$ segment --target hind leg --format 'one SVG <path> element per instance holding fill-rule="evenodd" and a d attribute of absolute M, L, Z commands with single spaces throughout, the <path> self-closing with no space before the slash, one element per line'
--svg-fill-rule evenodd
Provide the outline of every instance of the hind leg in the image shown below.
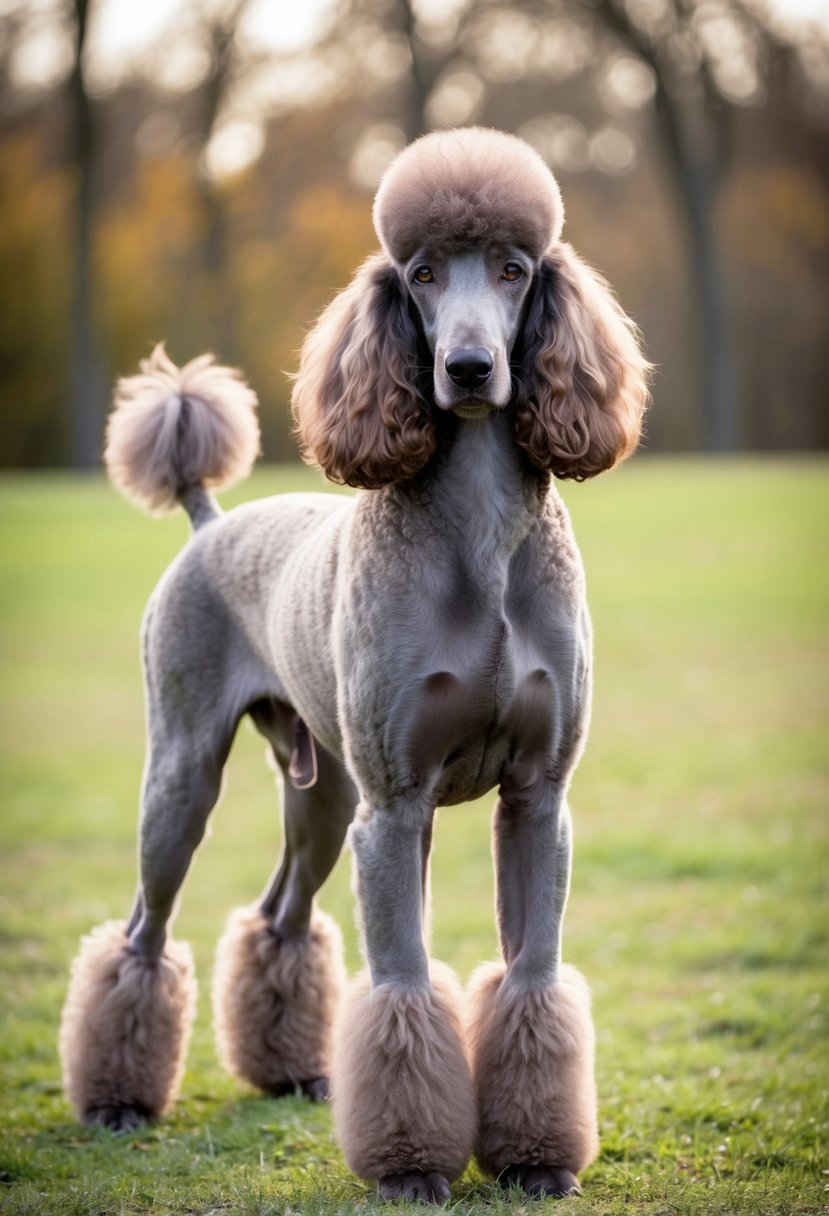
<path fill-rule="evenodd" d="M 315 1100 L 327 1096 L 333 1021 L 345 981 L 340 932 L 332 919 L 314 906 L 314 897 L 337 861 L 357 800 L 357 791 L 342 764 L 317 743 L 313 785 L 291 777 L 291 757 L 298 720 L 289 706 L 269 700 L 251 710 L 254 722 L 270 743 L 284 779 L 283 807 L 285 836 L 283 856 L 261 900 L 255 906 L 234 910 L 218 947 L 213 992 L 215 1027 L 220 1053 L 228 1069 L 260 1089 L 278 1095 L 299 1090 Z"/>
<path fill-rule="evenodd" d="M 203 748 L 191 735 L 157 740 L 148 760 L 142 798 L 139 891 L 130 922 L 106 922 L 86 937 L 73 964 L 71 984 L 63 1012 L 60 1041 L 66 1092 L 80 1120 L 121 1130 L 162 1115 L 176 1097 L 195 1006 L 196 985 L 192 957 L 187 944 L 168 940 L 168 926 L 195 848 L 201 840 L 209 813 L 219 796 L 224 748 Z"/>

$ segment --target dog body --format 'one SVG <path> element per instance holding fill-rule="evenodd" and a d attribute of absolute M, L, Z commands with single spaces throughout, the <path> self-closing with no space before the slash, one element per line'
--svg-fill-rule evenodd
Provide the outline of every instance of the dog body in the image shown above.
<path fill-rule="evenodd" d="M 222 771 L 238 722 L 247 713 L 268 741 L 284 778 L 285 852 L 260 902 L 233 917 L 219 949 L 214 995 L 218 1037 L 227 1065 L 265 1091 L 322 1094 L 332 1073 L 335 1117 L 347 1161 L 386 1196 L 444 1200 L 473 1148 L 483 1168 L 536 1194 L 565 1194 L 597 1150 L 589 998 L 580 975 L 561 961 L 561 930 L 570 877 L 571 833 L 566 797 L 589 717 L 591 639 L 582 568 L 568 518 L 549 474 L 584 478 L 611 466 L 634 448 L 645 401 L 644 365 L 630 325 L 601 282 L 560 242 L 561 200 L 548 170 L 521 141 L 475 129 L 429 136 L 402 154 L 379 190 L 374 217 L 383 245 L 328 308 L 306 343 L 293 401 L 303 452 L 334 479 L 361 488 L 357 496 L 287 495 L 220 514 L 207 491 L 246 465 L 253 397 L 226 371 L 202 359 L 179 371 L 158 351 L 140 376 L 123 382 L 110 428 L 108 462 L 115 483 L 146 507 L 185 505 L 196 530 L 150 600 L 143 631 L 150 743 L 142 797 L 141 882 L 130 920 L 92 935 L 77 962 L 61 1033 L 67 1088 L 81 1117 L 119 1128 L 164 1111 L 176 1089 L 191 1012 L 191 965 L 167 935 L 175 900 L 220 789 Z M 474 799 L 498 786 L 493 839 L 502 963 L 477 973 L 465 1004 L 453 978 L 428 958 L 428 860 L 435 808 Z M 344 983 L 337 928 L 314 907 L 314 896 L 334 865 L 349 827 L 368 973 L 351 987 L 332 1046 L 332 1026 Z M 114 986 L 142 1024 L 133 1054 L 102 1051 L 101 1042 L 124 1037 L 109 991 Z"/>
<path fill-rule="evenodd" d="M 458 420 L 440 474 L 346 499 L 331 495 L 286 495 L 237 508 L 200 528 L 159 585 L 148 607 L 143 635 L 151 725 L 159 716 L 164 724 L 145 780 L 154 782 L 154 763 L 166 770 L 169 753 L 180 752 L 189 771 L 200 754 L 207 766 L 220 770 L 240 719 L 253 705 L 259 722 L 298 715 L 333 764 L 339 762 L 368 806 L 392 810 L 426 828 L 435 807 L 476 799 L 500 783 L 507 789 L 554 774 L 562 796 L 584 732 L 589 696 L 590 633 L 580 560 L 560 496 L 536 474 L 522 469 L 507 419 Z M 165 853 L 169 862 L 172 834 L 165 818 L 182 812 L 161 796 Z M 211 807 L 193 805 L 185 851 Z"/>

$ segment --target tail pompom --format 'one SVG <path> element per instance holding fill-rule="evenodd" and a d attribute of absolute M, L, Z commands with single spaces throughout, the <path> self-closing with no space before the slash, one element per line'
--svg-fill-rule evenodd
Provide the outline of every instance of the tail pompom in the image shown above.
<path fill-rule="evenodd" d="M 195 485 L 220 490 L 236 483 L 248 475 L 259 451 L 259 428 L 256 415 L 257 397 L 237 370 L 216 364 L 213 354 L 202 355 L 178 369 L 160 343 L 140 366 L 140 373 L 119 379 L 116 386 L 113 409 L 108 422 L 104 460 L 111 481 L 124 496 L 153 515 L 172 511 L 184 491 Z"/>

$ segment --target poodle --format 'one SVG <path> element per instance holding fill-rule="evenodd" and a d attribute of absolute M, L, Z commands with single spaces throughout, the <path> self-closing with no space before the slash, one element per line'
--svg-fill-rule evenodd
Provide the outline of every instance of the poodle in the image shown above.
<path fill-rule="evenodd" d="M 296 429 L 305 459 L 358 495 L 288 494 L 221 513 L 211 493 L 248 473 L 259 447 L 254 395 L 238 374 L 203 356 L 178 370 L 160 348 L 117 388 L 105 457 L 111 479 L 125 495 L 154 514 L 182 504 L 192 520 L 193 535 L 152 594 L 141 631 L 148 707 L 148 753 L 142 789 L 139 890 L 128 921 L 105 923 L 85 938 L 75 963 L 60 1032 L 66 1091 L 80 1120 L 122 1130 L 165 1113 L 179 1085 L 196 996 L 189 948 L 168 935 L 177 896 L 220 791 L 222 772 L 239 720 L 247 714 L 266 740 L 285 782 L 283 855 L 260 901 L 233 913 L 218 948 L 213 990 L 216 1035 L 225 1065 L 266 1093 L 331 1094 L 337 1134 L 349 1167 L 385 1197 L 444 1202 L 473 1152 L 485 1172 L 532 1195 L 570 1194 L 598 1149 L 590 993 L 579 971 L 562 960 L 561 937 L 572 863 L 568 786 L 584 744 L 590 706 L 591 630 L 579 553 L 553 478 L 590 478 L 630 455 L 639 441 L 648 369 L 634 329 L 604 282 L 561 239 L 563 208 L 556 180 L 536 152 L 515 137 L 479 127 L 428 134 L 398 155 L 381 182 L 372 213 L 381 247 L 324 311 L 305 343 L 292 395 Z M 464 992 L 451 971 L 428 957 L 429 860 L 434 809 L 478 798 L 497 786 L 493 846 L 502 962 L 484 964 Z M 349 834 L 367 971 L 347 985 L 339 929 L 314 903 Z"/>

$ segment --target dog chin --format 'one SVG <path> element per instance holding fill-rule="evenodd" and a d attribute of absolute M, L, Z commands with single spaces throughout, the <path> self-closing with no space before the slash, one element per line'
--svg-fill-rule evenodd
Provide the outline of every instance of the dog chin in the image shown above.
<path fill-rule="evenodd" d="M 452 394 L 447 394 L 447 399 L 441 399 L 441 395 L 436 392 L 435 397 L 435 404 L 443 411 L 454 413 L 457 417 L 468 419 L 482 419 L 494 412 L 500 412 L 508 402 L 496 400 L 483 396 L 470 395 L 462 397 L 453 398 Z"/>
<path fill-rule="evenodd" d="M 456 416 L 466 419 L 478 419 L 486 417 L 496 408 L 493 403 L 477 400 L 467 400 L 453 404 L 450 408 Z"/>

